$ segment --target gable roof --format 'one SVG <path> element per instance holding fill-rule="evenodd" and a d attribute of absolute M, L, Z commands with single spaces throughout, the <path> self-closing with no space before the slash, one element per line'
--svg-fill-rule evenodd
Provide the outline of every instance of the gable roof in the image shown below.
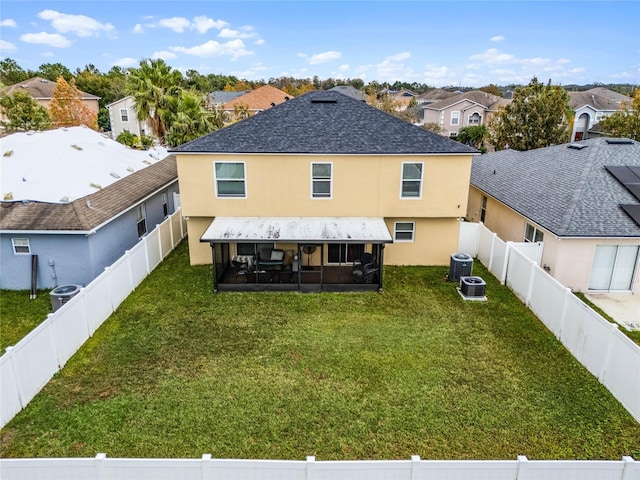
<path fill-rule="evenodd" d="M 239 122 L 175 148 L 172 152 L 183 153 L 287 153 L 332 154 L 474 154 L 479 152 L 472 148 L 414 125 L 336 91 L 312 91 Z"/>
<path fill-rule="evenodd" d="M 250 90 L 246 90 L 242 91 L 215 91 L 210 93 L 210 100 L 215 104 L 224 104 L 252 91 Z"/>
<path fill-rule="evenodd" d="M 13 230 L 26 231 L 30 230 L 79 231 L 85 232 L 97 228 L 112 218 L 134 207 L 150 195 L 177 180 L 176 156 L 169 156 L 157 163 L 134 173 L 94 193 L 64 204 L 41 202 L 1 202 L 0 207 L 0 231 Z"/>
<path fill-rule="evenodd" d="M 466 101 L 480 105 L 488 109 L 493 108 L 497 103 L 504 104 L 506 99 L 480 90 L 471 91 L 456 95 L 427 105 L 423 105 L 424 109 L 442 110 L 450 107 L 456 104 Z"/>
<path fill-rule="evenodd" d="M 640 227 L 621 209 L 620 204 L 637 203 L 632 194 L 605 169 L 605 165 L 631 165 L 640 166 L 640 142 L 632 141 L 627 144 L 610 143 L 611 139 L 595 138 L 575 144 L 564 144 L 522 152 L 506 150 L 475 157 L 472 164 L 471 184 L 524 216 L 533 222 L 561 237 L 640 237 Z"/>
<path fill-rule="evenodd" d="M 286 101 L 292 96 L 270 85 L 265 85 L 228 101 L 224 105 L 225 110 L 231 110 L 237 105 L 241 105 L 246 106 L 248 110 L 264 110 L 272 108 L 273 104 L 277 105 Z"/>
<path fill-rule="evenodd" d="M 16 91 L 21 90 L 27 91 L 33 99 L 48 100 L 52 98 L 54 90 L 57 82 L 39 77 L 34 77 L 6 87 L 5 92 L 10 95 Z M 101 98 L 86 92 L 80 91 L 83 100 L 98 100 Z"/>
<path fill-rule="evenodd" d="M 419 95 L 416 98 L 419 103 L 434 103 L 438 101 L 444 100 L 461 94 L 460 92 L 451 92 L 440 88 L 436 88 L 429 91 Z"/>
<path fill-rule="evenodd" d="M 570 101 L 569 104 L 574 110 L 587 105 L 598 111 L 615 111 L 620 110 L 623 101 L 630 107 L 632 99 L 623 95 L 601 87 L 597 87 L 586 91 L 576 92 L 569 92 Z"/>
<path fill-rule="evenodd" d="M 352 86 L 346 85 L 338 85 L 328 90 L 331 91 L 337 91 L 343 94 L 351 97 L 357 100 L 366 101 L 366 96 L 359 90 Z"/>
<path fill-rule="evenodd" d="M 28 200 L 55 203 L 66 203 L 77 198 L 93 193 L 100 187 L 105 187 L 137 171 L 145 168 L 166 156 L 166 149 L 159 147 L 145 151 L 131 149 L 87 127 L 79 126 L 36 132 L 17 132 L 4 137 L 0 140 L 0 164 L 2 168 L 2 178 L 0 186 L 0 200 Z"/>

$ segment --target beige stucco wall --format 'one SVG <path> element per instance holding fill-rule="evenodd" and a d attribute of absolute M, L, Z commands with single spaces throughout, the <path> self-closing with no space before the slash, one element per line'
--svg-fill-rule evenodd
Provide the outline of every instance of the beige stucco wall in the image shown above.
<path fill-rule="evenodd" d="M 200 244 L 199 239 L 215 216 L 251 216 L 384 217 L 393 236 L 394 221 L 416 221 L 416 234 L 414 243 L 399 243 L 387 246 L 385 253 L 385 264 L 446 264 L 450 255 L 457 247 L 459 227 L 458 219 L 466 213 L 471 160 L 471 155 L 368 156 L 275 155 L 177 154 L 177 162 L 183 214 L 188 217 L 190 251 L 192 264 L 211 263 L 209 246 Z M 214 161 L 245 161 L 247 198 L 215 198 Z M 424 162 L 422 195 L 420 199 L 400 199 L 402 162 Z M 311 164 L 315 162 L 331 162 L 333 166 L 332 199 L 311 199 Z"/>
<path fill-rule="evenodd" d="M 587 292 L 588 288 L 594 256 L 598 245 L 640 245 L 640 238 L 560 238 L 530 221 L 508 207 L 488 196 L 485 223 L 485 227 L 494 232 L 504 241 L 522 242 L 524 238 L 525 226 L 529 223 L 544 232 L 544 246 L 541 264 L 547 266 L 551 275 L 563 285 L 575 291 Z M 482 197 L 482 192 L 471 185 L 469 196 L 469 204 L 466 218 L 470 221 L 479 222 Z M 632 288 L 633 293 L 640 293 L 640 263 L 637 260 Z"/>

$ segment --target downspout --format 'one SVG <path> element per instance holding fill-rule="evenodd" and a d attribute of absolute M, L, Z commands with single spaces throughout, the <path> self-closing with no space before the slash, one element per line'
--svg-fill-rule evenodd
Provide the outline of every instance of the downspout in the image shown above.
<path fill-rule="evenodd" d="M 38 255 L 33 254 L 31 257 L 31 281 L 30 298 L 31 300 L 36 299 L 37 291 L 37 273 Z"/>

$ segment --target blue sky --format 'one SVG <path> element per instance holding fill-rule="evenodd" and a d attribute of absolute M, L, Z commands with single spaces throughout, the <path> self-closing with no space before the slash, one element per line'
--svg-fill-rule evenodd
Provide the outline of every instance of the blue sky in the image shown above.
<path fill-rule="evenodd" d="M 202 74 L 225 74 L 253 80 L 284 76 L 300 78 L 360 78 L 364 80 L 420 82 L 435 86 L 457 85 L 478 87 L 490 84 L 526 84 L 533 77 L 556 84 L 619 83 L 640 84 L 640 1 L 440 1 L 209 1 L 95 0 L 73 1 L 3 0 L 0 9 L 0 56 L 14 58 L 22 68 L 36 70 L 43 63 L 62 63 L 73 71 L 91 63 L 105 73 L 114 65 L 125 67 L 136 66 L 142 58 L 161 58 L 178 70 L 196 69 Z"/>

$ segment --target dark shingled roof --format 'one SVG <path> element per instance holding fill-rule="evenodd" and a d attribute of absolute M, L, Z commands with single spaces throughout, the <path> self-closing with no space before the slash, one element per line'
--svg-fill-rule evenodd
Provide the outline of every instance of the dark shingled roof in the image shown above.
<path fill-rule="evenodd" d="M 175 148 L 172 152 L 181 153 L 306 153 L 329 154 L 471 154 L 478 153 L 475 149 L 404 121 L 336 91 L 313 91 L 257 114 L 247 119 Z"/>
<path fill-rule="evenodd" d="M 630 144 L 610 144 L 605 137 L 581 141 L 577 144 L 565 144 L 522 152 L 506 150 L 475 157 L 472 164 L 471 184 L 559 237 L 640 237 L 640 227 L 621 209 L 620 204 L 638 204 L 634 196 L 605 169 L 605 165 L 615 165 L 640 166 L 640 143 L 632 140 Z M 571 148 L 570 145 L 584 145 L 586 148 Z"/>
<path fill-rule="evenodd" d="M 149 195 L 177 179 L 176 157 L 171 155 L 157 163 L 133 173 L 94 193 L 65 204 L 38 202 L 1 202 L 0 207 L 0 231 L 9 230 L 48 230 L 87 231 L 95 228 L 122 212 L 137 204 Z"/>

